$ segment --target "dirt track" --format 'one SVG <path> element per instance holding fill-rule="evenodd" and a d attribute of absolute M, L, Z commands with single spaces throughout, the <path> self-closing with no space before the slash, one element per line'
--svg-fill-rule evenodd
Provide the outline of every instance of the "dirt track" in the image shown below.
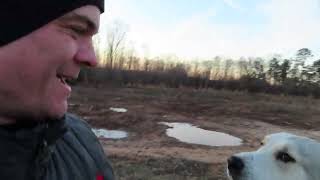
<path fill-rule="evenodd" d="M 259 94 L 249 95 L 247 93 L 219 91 L 198 91 L 182 89 L 138 88 L 103 88 L 73 87 L 74 93 L 70 101 L 70 112 L 74 112 L 85 119 L 94 127 L 129 131 L 129 137 L 121 140 L 100 139 L 114 166 L 118 179 L 209 179 L 213 180 L 226 179 L 225 172 L 225 163 L 227 158 L 234 153 L 242 151 L 249 151 L 257 148 L 262 138 L 269 133 L 285 131 L 320 139 L 320 101 L 311 98 L 295 97 L 285 97 Z M 173 138 L 167 137 L 165 133 L 167 127 L 157 123 L 162 121 L 169 122 L 187 122 L 205 129 L 227 133 L 240 138 L 244 141 L 243 146 L 233 147 L 214 147 L 182 143 Z M 119 107 L 128 109 L 127 113 L 117 113 L 109 110 L 110 107 Z"/>

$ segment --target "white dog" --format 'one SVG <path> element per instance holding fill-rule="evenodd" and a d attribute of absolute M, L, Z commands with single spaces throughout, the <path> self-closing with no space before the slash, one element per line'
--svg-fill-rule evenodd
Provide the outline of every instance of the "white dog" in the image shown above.
<path fill-rule="evenodd" d="M 230 180 L 320 180 L 320 143 L 310 138 L 298 136 L 286 133 L 277 133 L 266 136 L 263 142 L 263 146 L 255 152 L 245 152 L 233 155 L 228 160 L 228 175 Z"/>

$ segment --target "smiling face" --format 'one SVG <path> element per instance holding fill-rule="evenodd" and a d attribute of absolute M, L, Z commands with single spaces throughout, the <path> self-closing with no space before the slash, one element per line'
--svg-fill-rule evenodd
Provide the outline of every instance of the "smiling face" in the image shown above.
<path fill-rule="evenodd" d="M 262 147 L 256 151 L 252 152 L 245 152 L 234 155 L 232 159 L 229 159 L 228 170 L 229 178 L 232 180 L 315 180 L 320 179 L 320 164 L 318 154 L 320 151 L 320 144 L 313 140 L 307 138 L 284 133 L 278 133 L 267 136 Z"/>
<path fill-rule="evenodd" d="M 62 117 L 67 112 L 67 100 L 71 92 L 71 87 L 65 82 L 69 79 L 73 79 L 77 78 L 81 66 L 97 66 L 97 61 L 92 44 L 92 36 L 96 33 L 99 26 L 100 11 L 97 7 L 88 5 L 77 9 L 55 20 L 26 36 L 0 48 L 0 80 L 1 84 L 0 89 L 0 123 L 19 121 L 27 119 L 38 120 L 46 118 L 54 119 Z"/>

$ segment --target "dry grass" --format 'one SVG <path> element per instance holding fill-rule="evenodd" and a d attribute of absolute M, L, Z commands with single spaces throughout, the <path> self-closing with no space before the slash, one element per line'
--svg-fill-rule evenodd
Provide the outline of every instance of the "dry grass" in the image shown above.
<path fill-rule="evenodd" d="M 281 127 L 287 127 L 308 130 L 320 130 L 320 100 L 307 97 L 279 96 L 262 94 L 252 94 L 245 92 L 235 92 L 223 90 L 219 91 L 213 90 L 173 89 L 148 87 L 146 88 L 120 88 L 102 87 L 98 88 L 90 87 L 74 87 L 74 92 L 71 98 L 71 102 L 70 111 L 75 113 L 83 117 L 92 125 L 105 128 L 125 130 L 136 133 L 125 141 L 131 142 L 135 148 L 155 148 L 159 146 L 169 147 L 198 148 L 206 150 L 210 148 L 206 147 L 201 147 L 194 145 L 184 145 L 172 139 L 165 139 L 165 141 L 156 139 L 164 136 L 165 127 L 157 124 L 158 122 L 168 120 L 163 117 L 169 115 L 169 120 L 173 121 L 182 121 L 194 123 L 198 123 L 199 118 L 203 123 L 201 127 L 212 128 L 212 124 L 221 124 L 220 130 L 225 130 L 232 131 L 231 126 L 239 128 L 249 128 L 239 122 L 243 120 L 250 122 L 260 121 Z M 114 167 L 117 179 L 122 180 L 128 179 L 133 180 L 183 180 L 226 180 L 224 164 L 211 164 L 172 157 L 161 158 L 144 156 L 137 159 L 134 157 L 128 156 L 112 155 L 110 158 Z M 120 107 L 128 109 L 128 113 L 115 113 L 110 111 L 108 107 Z M 114 147 L 119 146 L 130 149 L 131 146 L 127 146 L 126 142 L 120 141 L 110 142 Z M 255 143 L 257 137 L 253 137 L 248 143 Z M 254 146 L 254 144 L 248 144 L 249 148 Z M 250 135 L 243 135 L 244 138 Z M 139 141 L 144 138 L 143 142 Z M 142 144 L 146 142 L 149 144 Z"/>

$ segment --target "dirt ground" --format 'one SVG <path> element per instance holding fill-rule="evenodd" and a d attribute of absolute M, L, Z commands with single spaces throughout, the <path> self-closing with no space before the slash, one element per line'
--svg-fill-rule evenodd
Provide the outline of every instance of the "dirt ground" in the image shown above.
<path fill-rule="evenodd" d="M 117 179 L 149 179 L 184 179 L 191 180 L 195 179 L 226 180 L 225 166 L 227 158 L 234 153 L 253 150 L 259 147 L 260 143 L 264 136 L 271 133 L 284 131 L 311 137 L 320 140 L 320 100 L 313 99 L 308 97 L 290 97 L 259 94 L 249 94 L 245 92 L 236 92 L 205 90 L 177 89 L 154 88 L 150 87 L 121 88 L 77 86 L 73 89 L 73 94 L 69 103 L 69 111 L 78 115 L 90 123 L 93 127 L 117 130 L 123 130 L 129 132 L 129 137 L 121 140 L 115 140 L 99 138 L 114 167 Z M 177 122 L 190 123 L 204 129 L 226 133 L 243 139 L 243 146 L 216 147 L 183 143 L 166 135 L 166 127 L 158 122 Z M 125 108 L 129 111 L 123 113 L 111 112 L 110 107 Z"/>

